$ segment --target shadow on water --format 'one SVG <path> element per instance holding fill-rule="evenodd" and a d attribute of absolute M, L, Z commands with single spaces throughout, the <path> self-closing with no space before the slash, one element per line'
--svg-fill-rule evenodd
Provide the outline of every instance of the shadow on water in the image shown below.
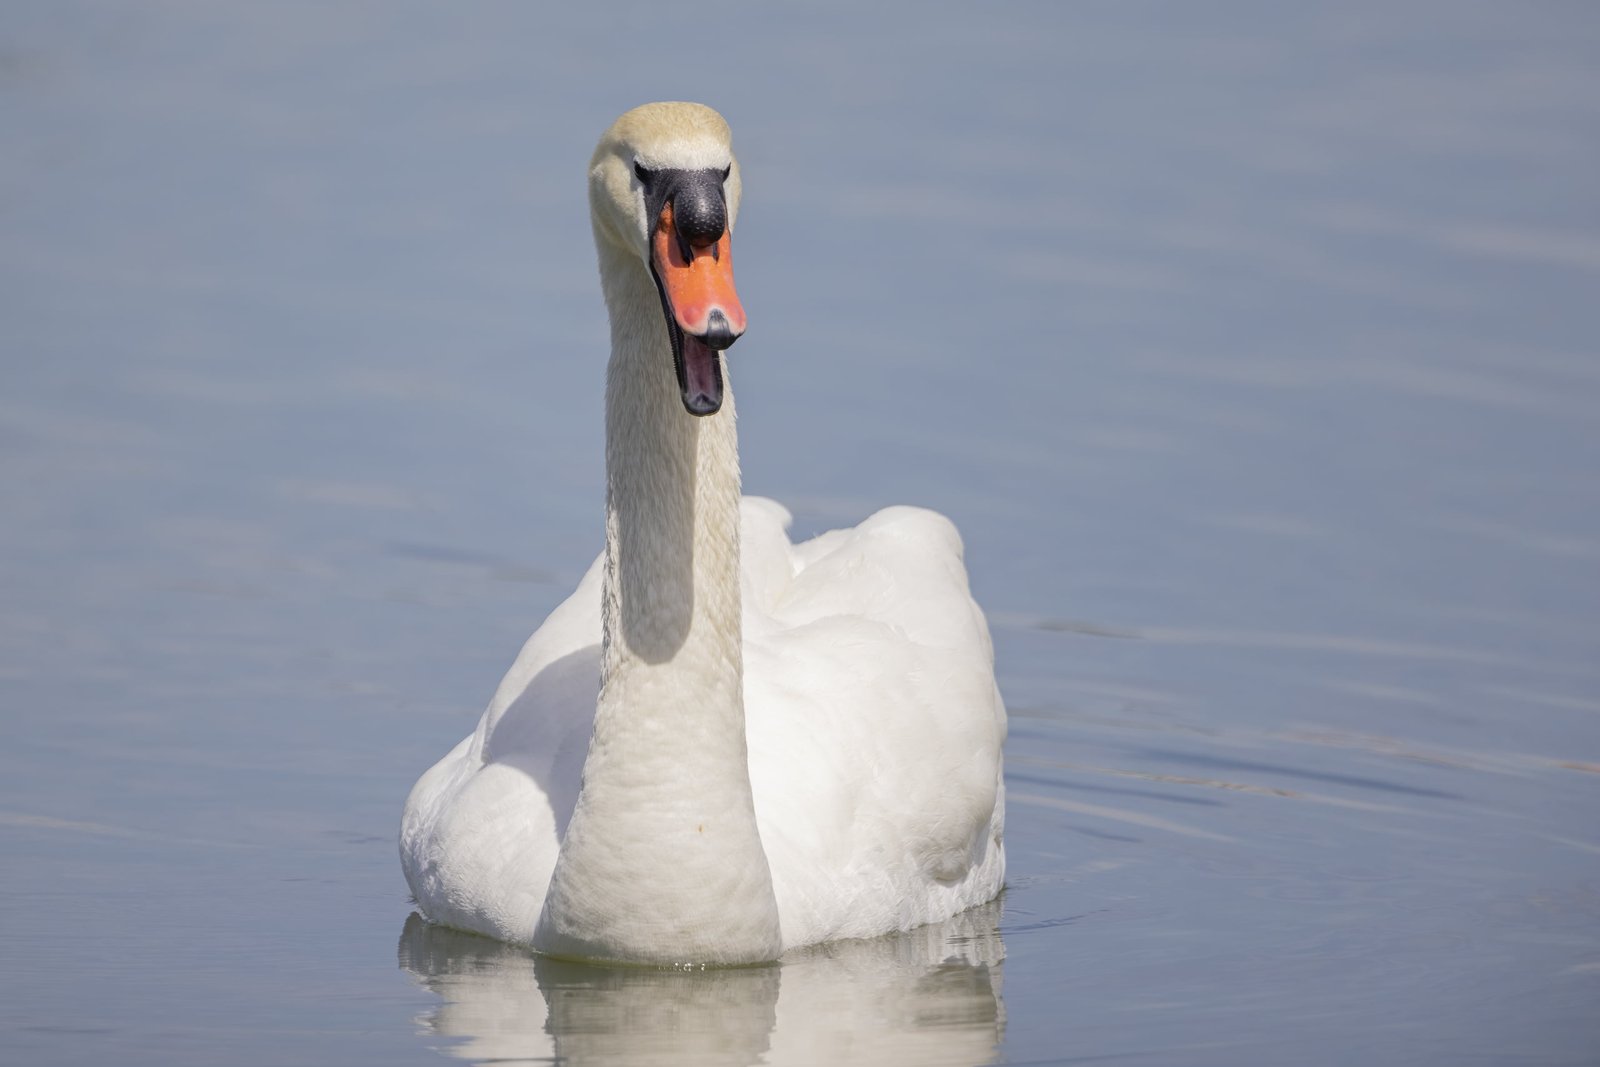
<path fill-rule="evenodd" d="M 676 970 L 595 965 L 537 957 L 526 949 L 431 925 L 414 912 L 407 920 L 398 947 L 399 965 L 444 1002 L 420 1020 L 426 1032 L 455 1041 L 444 1051 L 477 1062 L 558 1062 L 574 1064 L 973 1064 L 991 1062 L 1003 1037 L 1001 903 L 997 901 L 939 924 L 883 938 L 837 942 L 792 952 L 775 966 L 708 970 Z"/>

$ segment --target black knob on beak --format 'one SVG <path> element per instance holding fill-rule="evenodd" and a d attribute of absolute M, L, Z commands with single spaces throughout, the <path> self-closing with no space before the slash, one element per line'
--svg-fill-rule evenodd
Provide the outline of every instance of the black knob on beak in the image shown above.
<path fill-rule="evenodd" d="M 707 329 L 701 339 L 708 348 L 719 351 L 728 349 L 742 335 L 734 333 L 724 313 L 719 309 L 713 309 L 709 315 Z"/>
<path fill-rule="evenodd" d="M 681 182 L 673 197 L 674 225 L 680 237 L 695 248 L 713 244 L 721 238 L 726 229 L 726 210 L 720 184 L 712 180 L 715 175 L 711 172 L 690 172 Z"/>

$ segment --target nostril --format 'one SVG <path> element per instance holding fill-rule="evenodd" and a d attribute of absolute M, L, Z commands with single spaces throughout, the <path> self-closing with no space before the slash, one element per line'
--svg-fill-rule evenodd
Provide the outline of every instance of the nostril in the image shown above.
<path fill-rule="evenodd" d="M 715 309 L 710 312 L 707 328 L 701 339 L 712 350 L 727 350 L 741 335 L 734 332 L 724 312 L 719 309 Z"/>

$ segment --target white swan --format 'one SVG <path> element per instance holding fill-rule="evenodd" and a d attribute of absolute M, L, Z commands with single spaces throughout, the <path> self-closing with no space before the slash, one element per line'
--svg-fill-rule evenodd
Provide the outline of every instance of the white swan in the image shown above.
<path fill-rule="evenodd" d="M 430 920 L 567 957 L 640 962 L 730 964 L 774 960 L 787 948 L 831 939 L 872 936 L 941 919 L 995 897 L 1004 881 L 1002 748 L 1006 727 L 985 620 L 969 593 L 959 536 L 948 519 L 923 509 L 888 508 L 854 527 L 791 545 L 788 512 L 769 500 L 741 498 L 733 406 L 722 353 L 745 328 L 733 285 L 729 240 L 742 188 L 726 122 L 702 105 L 659 102 L 628 111 L 603 135 L 589 166 L 591 213 L 612 337 L 606 396 L 607 540 L 605 552 L 526 644 L 474 732 L 419 779 L 406 804 L 401 835 L 402 866 L 419 907 Z"/>

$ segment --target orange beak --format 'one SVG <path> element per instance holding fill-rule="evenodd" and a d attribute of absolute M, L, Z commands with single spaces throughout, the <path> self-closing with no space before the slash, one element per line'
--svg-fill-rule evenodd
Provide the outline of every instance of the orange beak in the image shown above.
<path fill-rule="evenodd" d="M 713 240 L 687 239 L 679 234 L 675 225 L 673 203 L 669 200 L 661 209 L 652 239 L 652 260 L 674 320 L 686 335 L 703 339 L 709 347 L 720 350 L 729 347 L 746 329 L 746 317 L 735 288 L 731 260 L 730 238 L 726 229 Z M 722 323 L 714 321 L 720 313 Z"/>
<path fill-rule="evenodd" d="M 681 182 L 672 196 L 664 189 L 650 243 L 650 266 L 660 292 L 673 351 L 676 372 L 685 409 L 692 415 L 703 417 L 720 411 L 724 389 L 721 351 L 731 346 L 746 329 L 746 316 L 734 286 L 730 242 L 718 179 L 714 184 Z M 676 216 L 675 197 L 686 197 L 690 206 L 682 219 Z"/>

